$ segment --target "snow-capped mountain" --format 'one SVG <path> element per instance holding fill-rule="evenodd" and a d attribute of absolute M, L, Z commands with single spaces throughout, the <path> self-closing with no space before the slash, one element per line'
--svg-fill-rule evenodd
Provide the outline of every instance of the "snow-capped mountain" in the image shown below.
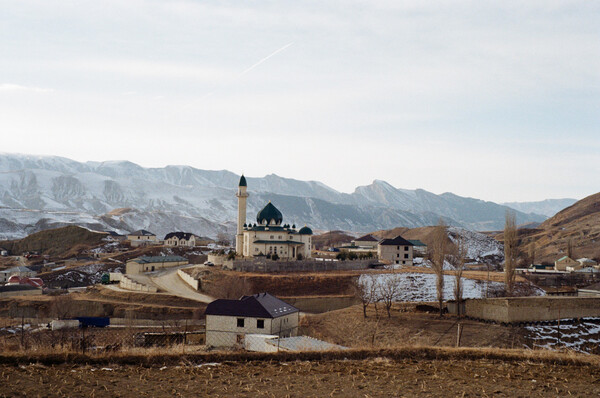
<path fill-rule="evenodd" d="M 234 233 L 237 210 L 237 200 L 234 195 L 240 176 L 226 170 L 216 171 L 202 170 L 186 166 L 169 166 L 162 168 L 145 168 L 127 161 L 91 162 L 77 162 L 66 158 L 8 154 L 0 154 L 0 239 L 21 237 L 37 230 L 73 223 L 99 229 L 115 229 L 123 231 L 144 228 L 161 235 L 174 230 L 184 230 L 203 235 L 216 236 L 219 232 Z M 480 230 L 502 229 L 506 207 L 494 203 L 456 196 L 450 193 L 438 195 L 422 190 L 406 190 L 398 189 L 383 181 L 376 180 L 371 185 L 359 187 L 351 194 L 341 193 L 319 182 L 290 179 L 271 174 L 261 178 L 247 178 L 250 196 L 248 203 L 248 221 L 252 223 L 254 214 L 270 200 L 282 210 L 286 222 L 300 224 L 306 223 L 315 229 L 339 229 L 359 231 L 389 228 L 399 226 L 415 227 L 435 224 L 441 216 L 453 225 Z M 516 212 L 519 223 L 544 221 L 544 216 Z M 114 214 L 113 209 L 129 208 Z"/>
<path fill-rule="evenodd" d="M 562 199 L 547 199 L 542 201 L 528 202 L 514 202 L 504 203 L 502 204 L 524 213 L 534 213 L 543 215 L 548 217 L 552 217 L 560 211 L 572 205 L 577 202 L 577 199 L 566 198 Z"/>

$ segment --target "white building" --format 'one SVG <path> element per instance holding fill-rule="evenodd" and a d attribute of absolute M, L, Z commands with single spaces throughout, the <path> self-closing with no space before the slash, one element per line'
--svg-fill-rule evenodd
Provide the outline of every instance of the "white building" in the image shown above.
<path fill-rule="evenodd" d="M 26 277 L 34 277 L 37 273 L 28 268 L 24 266 L 18 266 L 0 271 L 0 283 L 7 283 L 11 276 Z"/>
<path fill-rule="evenodd" d="M 164 239 L 164 245 L 168 246 L 181 247 L 193 247 L 197 246 L 197 238 L 194 234 L 185 232 L 171 232 L 166 235 Z"/>
<path fill-rule="evenodd" d="M 156 244 L 160 243 L 154 233 L 142 229 L 142 230 L 135 231 L 127 235 L 127 240 L 131 242 L 131 246 L 134 247 L 149 245 Z"/>
<path fill-rule="evenodd" d="M 305 226 L 297 230 L 295 225 L 283 224 L 283 217 L 281 212 L 270 202 L 257 214 L 256 223 L 252 224 L 246 224 L 246 203 L 248 195 L 246 179 L 242 175 L 238 188 L 238 224 L 236 238 L 236 253 L 244 257 L 252 257 L 264 255 L 276 256 L 281 259 L 311 258 L 312 236 L 313 232 L 309 227 Z"/>
<path fill-rule="evenodd" d="M 244 296 L 238 300 L 219 299 L 210 303 L 205 310 L 206 320 L 206 345 L 213 347 L 224 347 L 243 346 L 246 334 L 255 334 L 276 335 L 280 337 L 288 337 L 297 335 L 299 320 L 299 310 L 293 306 L 267 293 L 260 293 L 250 296 Z"/>

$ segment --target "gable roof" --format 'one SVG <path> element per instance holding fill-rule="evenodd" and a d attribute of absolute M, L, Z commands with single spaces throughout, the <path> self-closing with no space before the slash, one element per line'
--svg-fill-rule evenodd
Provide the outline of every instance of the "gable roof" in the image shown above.
<path fill-rule="evenodd" d="M 300 311 L 297 308 L 267 293 L 260 293 L 250 296 L 244 296 L 237 300 L 219 299 L 212 302 L 208 305 L 205 311 L 205 315 L 239 316 L 243 317 L 266 318 L 275 318 Z"/>
<path fill-rule="evenodd" d="M 362 241 L 377 242 L 378 240 L 371 235 L 369 234 L 366 235 L 359 238 L 355 239 L 355 241 Z"/>
<path fill-rule="evenodd" d="M 399 235 L 399 236 L 396 237 L 392 239 L 385 239 L 380 242 L 379 241 L 379 245 L 383 245 L 384 246 L 388 245 L 393 246 L 400 246 L 398 245 L 407 246 L 415 246 L 411 242 L 406 240 Z"/>
<path fill-rule="evenodd" d="M 155 234 L 146 230 L 142 229 L 130 233 L 129 235 L 144 236 L 156 236 Z"/>
<path fill-rule="evenodd" d="M 164 240 L 167 240 L 173 237 L 178 237 L 176 238 L 180 239 L 190 240 L 191 237 L 195 235 L 194 234 L 187 232 L 170 232 L 172 233 L 168 233 L 165 237 Z"/>
<path fill-rule="evenodd" d="M 144 256 L 129 260 L 140 264 L 153 263 L 177 262 L 187 262 L 188 260 L 181 256 L 177 256 L 174 255 L 170 256 Z"/>
<path fill-rule="evenodd" d="M 576 261 L 565 255 L 566 256 L 564 256 L 557 260 L 558 261 L 562 261 L 569 260 L 573 262 L 577 262 Z"/>

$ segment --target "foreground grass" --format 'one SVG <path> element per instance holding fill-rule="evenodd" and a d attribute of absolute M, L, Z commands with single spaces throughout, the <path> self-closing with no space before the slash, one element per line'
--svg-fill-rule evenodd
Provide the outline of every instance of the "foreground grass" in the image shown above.
<path fill-rule="evenodd" d="M 210 363 L 215 362 L 278 362 L 301 361 L 361 360 L 377 358 L 385 358 L 393 360 L 491 360 L 509 362 L 528 362 L 577 366 L 600 366 L 600 356 L 580 354 L 572 351 L 556 352 L 557 351 L 489 348 L 459 348 L 423 346 L 421 347 L 399 347 L 383 349 L 353 349 L 341 351 L 260 353 L 239 351 L 218 351 L 194 353 L 184 353 L 179 349 L 139 349 L 105 353 L 85 354 L 67 351 L 59 353 L 38 351 L 34 353 L 26 352 L 13 352 L 0 354 L 0 364 L 17 365 L 36 363 L 45 365 L 74 364 L 104 365 L 109 364 L 155 366 Z"/>

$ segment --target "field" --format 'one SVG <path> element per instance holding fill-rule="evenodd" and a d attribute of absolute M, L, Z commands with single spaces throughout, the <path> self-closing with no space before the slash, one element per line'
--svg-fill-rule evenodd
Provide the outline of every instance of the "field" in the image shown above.
<path fill-rule="evenodd" d="M 349 352 L 345 354 L 296 354 L 271 355 L 185 356 L 158 358 L 152 363 L 134 358 L 115 357 L 98 360 L 46 358 L 36 361 L 30 358 L 0 357 L 0 397 L 66 397 L 75 396 L 98 397 L 156 397 L 169 396 L 192 397 L 201 396 L 224 397 L 346 397 L 425 396 L 437 397 L 460 396 L 471 397 L 490 396 L 507 397 L 598 396 L 600 392 L 600 370 L 596 358 L 522 351 L 434 349 L 427 348 L 413 349 L 407 348 L 387 351 Z"/>

